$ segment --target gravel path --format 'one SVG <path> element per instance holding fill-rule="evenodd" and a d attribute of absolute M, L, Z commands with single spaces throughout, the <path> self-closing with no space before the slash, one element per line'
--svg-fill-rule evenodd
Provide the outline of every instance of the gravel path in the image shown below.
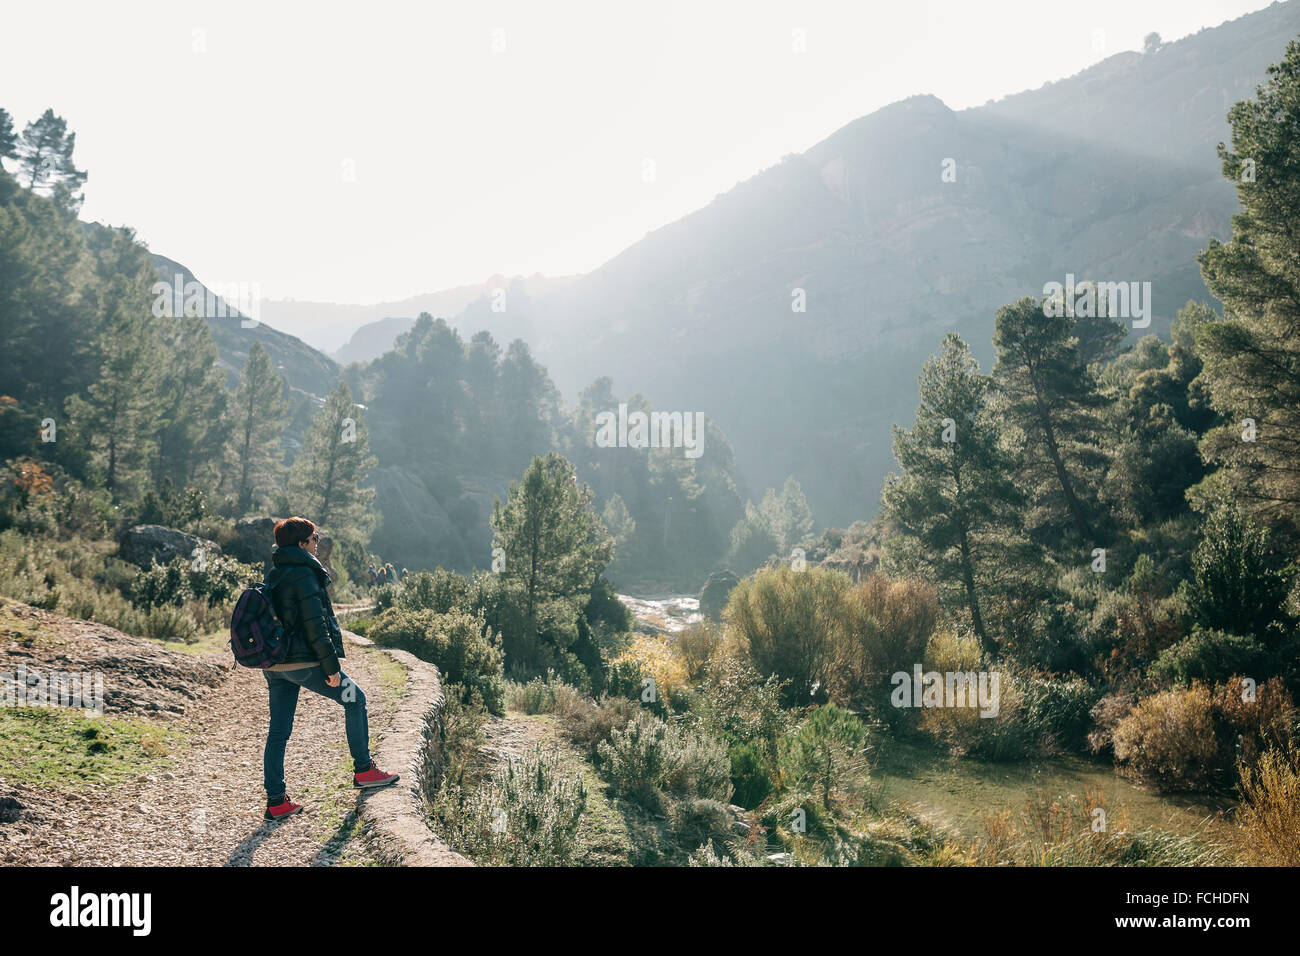
<path fill-rule="evenodd" d="M 16 821 L 0 824 L 0 860 L 7 864 L 85 866 L 89 865 L 290 866 L 370 862 L 359 838 L 352 838 L 358 792 L 353 788 L 341 706 L 304 690 L 301 694 L 286 757 L 286 779 L 290 796 L 305 807 L 302 813 L 277 822 L 263 822 L 262 753 L 269 718 L 265 680 L 260 672 L 234 667 L 223 682 L 192 701 L 166 726 L 185 735 L 190 744 L 173 755 L 170 770 L 150 770 L 126 784 L 113 787 L 85 787 L 59 793 L 27 786 L 6 788 L 25 808 Z M 343 668 L 366 691 L 372 748 L 391 720 L 390 700 L 381 682 L 382 651 L 349 645 Z"/>

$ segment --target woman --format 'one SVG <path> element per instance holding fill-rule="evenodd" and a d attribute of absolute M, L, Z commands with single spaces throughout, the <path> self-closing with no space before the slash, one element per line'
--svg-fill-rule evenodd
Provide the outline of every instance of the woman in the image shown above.
<path fill-rule="evenodd" d="M 268 798 L 265 819 L 272 820 L 300 812 L 302 806 L 291 801 L 285 791 L 284 758 L 301 687 L 343 705 L 347 738 L 354 765 L 354 787 L 361 788 L 385 787 L 397 782 L 400 775 L 381 772 L 369 755 L 367 701 L 361 689 L 340 669 L 339 658 L 345 657 L 342 637 L 328 592 L 331 578 L 316 556 L 320 534 L 312 521 L 295 517 L 277 522 L 274 529 L 273 567 L 266 580 L 277 617 L 289 636 L 290 645 L 284 662 L 263 670 L 269 691 L 270 723 L 264 753 L 264 784 Z"/>

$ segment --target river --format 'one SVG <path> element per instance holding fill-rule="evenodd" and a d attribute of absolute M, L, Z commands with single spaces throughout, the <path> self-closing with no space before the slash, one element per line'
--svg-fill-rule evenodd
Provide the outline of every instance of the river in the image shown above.
<path fill-rule="evenodd" d="M 969 757 L 955 758 L 938 745 L 891 738 L 880 750 L 873 780 L 883 798 L 903 804 L 931 822 L 970 837 L 978 835 L 982 816 L 1005 808 L 1019 815 L 1031 803 L 1050 797 L 1065 802 L 1090 792 L 1103 794 L 1108 819 L 1126 819 L 1128 829 L 1157 828 L 1184 835 L 1199 834 L 1215 842 L 1231 844 L 1236 841 L 1236 829 L 1223 815 L 1232 804 L 1229 800 L 1198 795 L 1162 795 L 1142 789 L 1115 772 L 1111 763 L 1068 754 L 1044 759 L 997 763 Z M 619 598 L 632 611 L 641 629 L 671 635 L 702 620 L 695 595 L 671 594 L 636 596 L 619 594 Z"/>

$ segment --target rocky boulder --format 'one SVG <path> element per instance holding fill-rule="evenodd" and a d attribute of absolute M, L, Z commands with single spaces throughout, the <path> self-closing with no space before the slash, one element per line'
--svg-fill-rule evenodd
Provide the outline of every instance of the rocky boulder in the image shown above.
<path fill-rule="evenodd" d="M 271 550 L 274 545 L 274 528 L 279 518 L 267 516 L 240 518 L 235 524 L 234 537 L 226 546 L 227 553 L 244 563 L 261 566 L 266 574 L 271 568 Z M 318 529 L 321 536 L 318 544 L 317 557 L 333 577 L 337 575 L 330 561 L 334 543 L 332 537 L 323 529 Z"/>
<path fill-rule="evenodd" d="M 714 621 L 719 621 L 732 591 L 739 582 L 737 575 L 730 570 L 722 569 L 710 573 L 699 595 L 699 610 L 707 618 Z"/>
<path fill-rule="evenodd" d="M 332 536 L 327 532 L 322 529 L 318 529 L 320 536 L 318 543 L 316 557 L 322 564 L 330 574 L 332 578 L 337 578 L 337 573 L 330 560 L 334 544 Z"/>
<path fill-rule="evenodd" d="M 375 552 L 398 567 L 420 568 L 438 566 L 467 571 L 472 563 L 466 544 L 451 517 L 418 474 L 402 465 L 375 468 L 369 477 L 376 490 L 375 505 L 381 517 L 380 525 L 373 535 L 370 545 Z"/>
<path fill-rule="evenodd" d="M 234 537 L 226 544 L 226 551 L 237 560 L 245 564 L 262 565 L 269 561 L 269 557 L 274 541 L 273 530 L 278 518 L 262 516 L 256 517 L 242 518 L 236 521 L 234 528 Z"/>
<path fill-rule="evenodd" d="M 137 525 L 124 532 L 119 541 L 119 557 L 146 570 L 154 561 L 163 566 L 179 555 L 188 559 L 193 556 L 196 549 L 201 549 L 210 558 L 222 553 L 221 547 L 214 542 L 174 529 L 158 525 Z"/>

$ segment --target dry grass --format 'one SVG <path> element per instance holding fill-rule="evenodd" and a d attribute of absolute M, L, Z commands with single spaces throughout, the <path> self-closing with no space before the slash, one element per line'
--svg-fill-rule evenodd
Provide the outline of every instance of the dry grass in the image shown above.
<path fill-rule="evenodd" d="M 1300 749 L 1290 743 L 1285 749 L 1274 747 L 1265 752 L 1254 768 L 1242 763 L 1240 768 L 1241 780 L 1240 786 L 1242 802 L 1237 815 L 1238 822 L 1243 829 L 1248 853 L 1256 864 L 1300 867 Z"/>

